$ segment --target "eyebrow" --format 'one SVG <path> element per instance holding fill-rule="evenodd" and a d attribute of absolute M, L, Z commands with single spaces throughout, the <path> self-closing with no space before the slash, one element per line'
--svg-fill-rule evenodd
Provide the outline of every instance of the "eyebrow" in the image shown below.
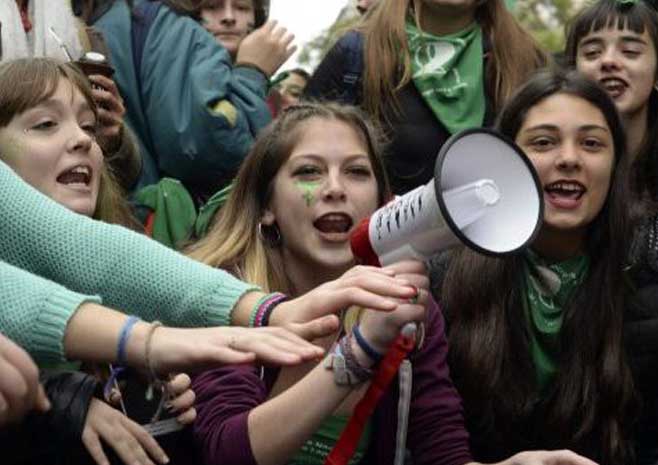
<path fill-rule="evenodd" d="M 293 159 L 295 160 L 307 158 L 308 159 L 312 159 L 318 161 L 324 161 L 324 156 L 319 154 L 309 153 L 303 154 L 298 155 Z M 367 153 L 355 153 L 346 157 L 345 162 L 350 162 L 359 159 L 363 158 L 368 160 L 370 159 Z"/>
<path fill-rule="evenodd" d="M 637 43 L 643 45 L 647 45 L 647 42 L 643 38 L 633 35 L 620 36 L 620 40 L 625 43 Z M 578 46 L 581 47 L 592 44 L 598 44 L 604 42 L 603 38 L 599 36 L 595 36 L 587 39 L 583 39 Z"/>
<path fill-rule="evenodd" d="M 38 103 L 34 106 L 25 111 L 30 111 L 35 110 L 39 107 L 43 106 L 55 110 L 59 110 L 67 106 L 67 105 L 53 98 L 49 98 Z M 77 114 L 88 112 L 94 113 L 86 99 L 83 99 L 79 108 L 77 108 Z"/>
<path fill-rule="evenodd" d="M 558 131 L 561 129 L 557 125 L 547 124 L 542 124 L 534 126 L 525 129 L 523 132 L 530 132 L 543 130 Z M 607 127 L 595 124 L 587 124 L 578 127 L 578 131 L 582 131 L 601 130 L 605 132 L 610 132 Z"/>

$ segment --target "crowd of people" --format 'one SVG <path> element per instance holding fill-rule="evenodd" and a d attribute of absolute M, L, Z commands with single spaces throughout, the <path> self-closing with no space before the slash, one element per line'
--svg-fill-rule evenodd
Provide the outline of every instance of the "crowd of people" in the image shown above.
<path fill-rule="evenodd" d="M 109 464 L 321 465 L 335 449 L 345 464 L 645 465 L 658 463 L 658 12 L 651 0 L 592 0 L 567 23 L 565 50 L 557 56 L 544 51 L 513 15 L 513 2 L 502 0 L 360 0 L 353 3 L 362 16 L 332 47 L 314 71 L 280 68 L 295 51 L 293 34 L 269 17 L 269 0 L 1 0 L 0 5 L 0 289 L 0 440 L 4 463 Z M 393 199 L 431 181 L 439 149 L 456 133 L 489 126 L 519 148 L 534 168 L 543 199 L 543 222 L 527 248 L 498 258 L 463 247 L 439 252 L 426 262 L 411 258 L 381 268 L 357 263 L 349 243 L 360 222 Z M 369 415 L 363 415 L 362 397 L 370 392 L 402 331 L 416 344 Z M 362 432 L 352 430 L 352 417 L 358 417 Z M 355 442 L 346 453 L 345 433 Z"/>

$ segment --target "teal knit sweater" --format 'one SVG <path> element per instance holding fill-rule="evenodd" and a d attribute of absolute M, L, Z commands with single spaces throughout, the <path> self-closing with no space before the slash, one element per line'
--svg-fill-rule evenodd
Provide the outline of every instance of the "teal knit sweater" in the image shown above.
<path fill-rule="evenodd" d="M 17 177 L 8 166 L 0 161 L 0 285 L 3 307 L 0 311 L 0 331 L 23 346 L 40 364 L 64 361 L 62 341 L 68 320 L 82 301 L 89 300 L 102 301 L 104 305 L 138 316 L 148 321 L 159 320 L 168 325 L 186 327 L 229 325 L 231 309 L 244 293 L 257 288 L 234 278 L 229 274 L 193 261 L 143 236 L 123 228 L 92 220 L 72 212 L 43 195 Z"/>

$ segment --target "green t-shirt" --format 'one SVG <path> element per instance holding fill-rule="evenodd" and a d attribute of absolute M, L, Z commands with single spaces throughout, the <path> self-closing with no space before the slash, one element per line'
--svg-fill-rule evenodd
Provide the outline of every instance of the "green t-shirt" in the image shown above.
<path fill-rule="evenodd" d="M 307 440 L 298 453 L 292 459 L 288 465 L 323 465 L 328 455 L 331 451 L 338 440 L 349 419 L 349 416 L 339 415 L 335 415 L 327 418 L 325 421 L 309 440 Z M 354 454 L 349 463 L 351 465 L 357 465 L 364 457 L 371 439 L 371 421 L 368 421 L 365 427 Z"/>

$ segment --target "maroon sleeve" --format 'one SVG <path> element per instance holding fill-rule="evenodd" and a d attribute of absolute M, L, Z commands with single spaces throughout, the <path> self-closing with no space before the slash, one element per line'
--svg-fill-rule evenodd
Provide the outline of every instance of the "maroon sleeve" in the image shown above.
<path fill-rule="evenodd" d="M 193 425 L 193 434 L 195 443 L 206 465 L 257 465 L 249 442 L 247 419 L 250 410 L 264 402 L 267 397 L 267 389 L 259 374 L 259 369 L 250 365 L 242 365 L 215 369 L 203 373 L 194 378 L 192 388 L 196 395 L 195 405 L 198 415 Z"/>
<path fill-rule="evenodd" d="M 447 361 L 448 347 L 443 316 L 437 304 L 432 300 L 429 309 L 424 343 L 420 349 L 411 359 L 413 370 L 412 398 L 410 409 L 407 443 L 413 457 L 414 465 L 461 465 L 472 460 L 469 445 L 469 439 L 464 420 L 461 398 L 451 380 Z"/>

